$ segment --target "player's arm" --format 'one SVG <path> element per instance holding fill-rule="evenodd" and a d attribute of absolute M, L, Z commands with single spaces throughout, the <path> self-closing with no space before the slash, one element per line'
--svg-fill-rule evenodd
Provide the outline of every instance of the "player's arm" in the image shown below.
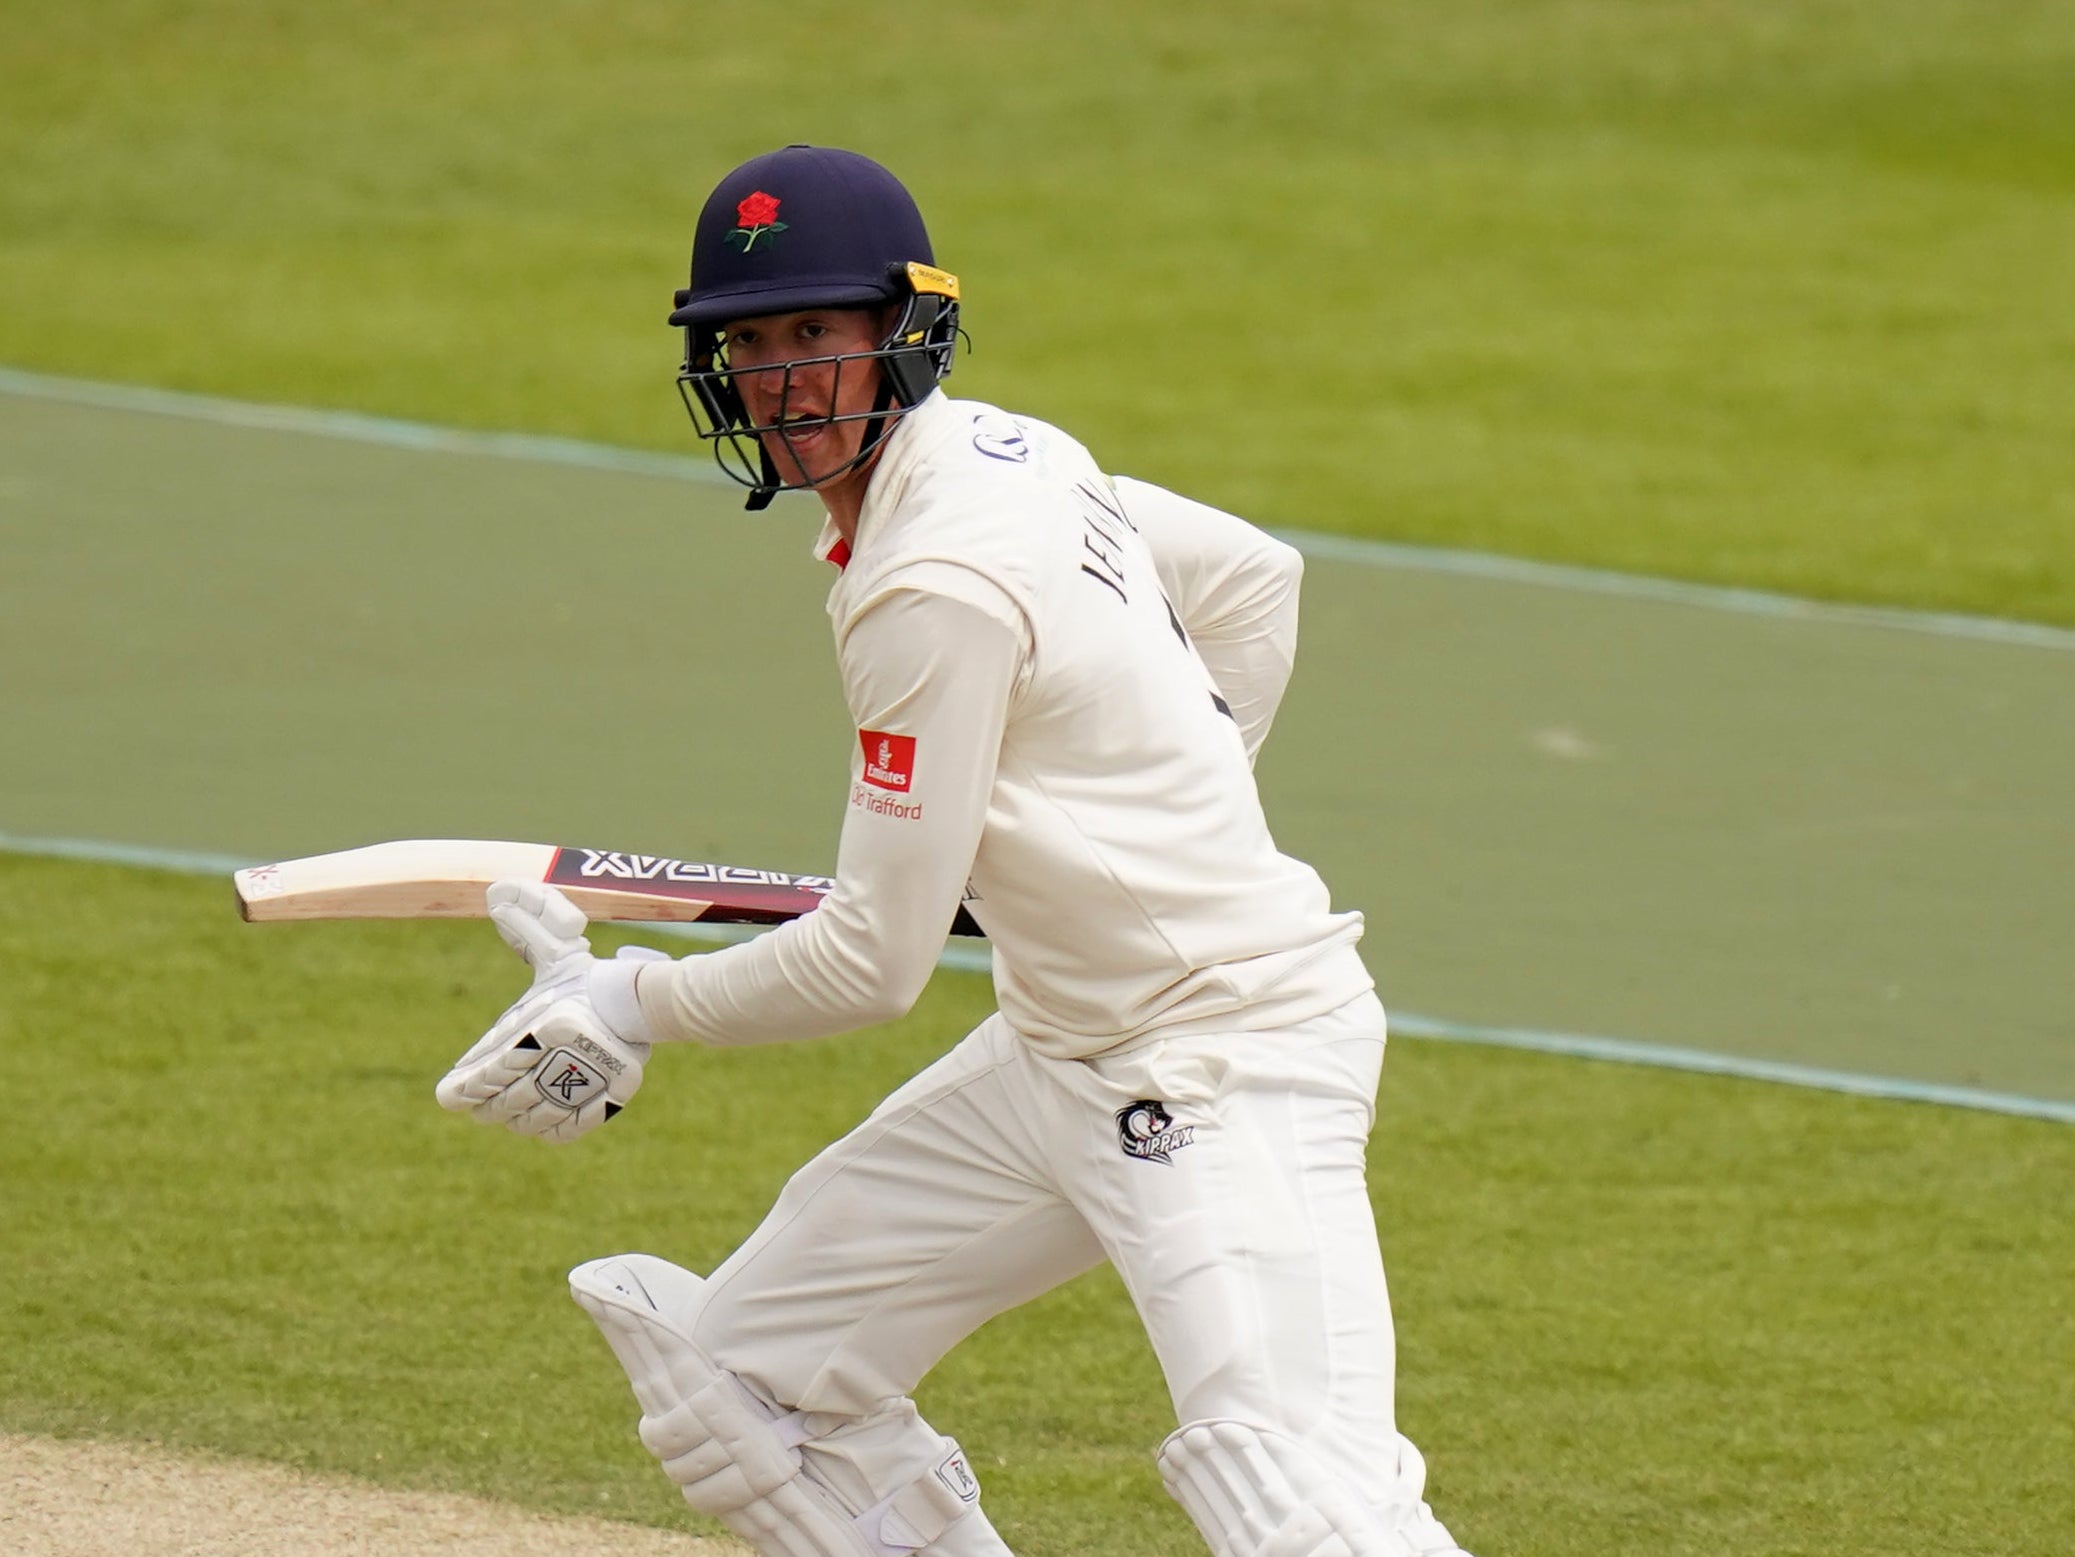
<path fill-rule="evenodd" d="M 871 765 L 852 780 L 832 889 L 816 910 L 750 942 L 678 961 L 599 966 L 591 991 L 613 1027 L 638 1039 L 750 1044 L 831 1034 L 891 1019 L 909 1010 L 935 967 L 968 878 L 983 827 L 1010 701 L 1026 654 L 1020 618 L 999 591 L 968 573 L 971 600 L 905 587 L 882 597 L 855 622 L 840 647 L 848 700 L 861 730 L 887 736 L 892 761 L 881 767 L 875 739 Z"/>
<path fill-rule="evenodd" d="M 1269 730 L 1294 666 L 1302 554 L 1244 520 L 1142 481 L 1117 477 L 1114 489 L 1151 552 L 1162 586 L 1239 726 L 1250 760 L 1256 756 Z"/>

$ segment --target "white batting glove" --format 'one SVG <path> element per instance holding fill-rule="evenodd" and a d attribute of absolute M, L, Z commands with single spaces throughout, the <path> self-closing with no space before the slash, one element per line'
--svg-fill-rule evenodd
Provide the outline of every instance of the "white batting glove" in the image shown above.
<path fill-rule="evenodd" d="M 488 888 L 489 914 L 500 935 L 533 969 L 533 984 L 457 1062 L 436 1089 L 442 1107 L 553 1141 L 573 1140 L 620 1112 L 639 1087 L 650 1044 L 617 1032 L 599 1013 L 587 992 L 595 959 L 583 934 L 587 919 L 561 892 L 541 884 L 505 881 Z M 619 951 L 621 959 L 661 959 L 666 954 L 632 946 Z"/>

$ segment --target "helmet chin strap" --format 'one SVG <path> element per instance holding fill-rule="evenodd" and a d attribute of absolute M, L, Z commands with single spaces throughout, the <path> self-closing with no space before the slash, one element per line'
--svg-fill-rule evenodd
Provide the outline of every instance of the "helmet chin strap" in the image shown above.
<path fill-rule="evenodd" d="M 882 368 L 880 376 L 881 380 L 874 402 L 871 419 L 866 423 L 860 442 L 858 460 L 863 460 L 874 448 L 884 434 L 889 423 L 886 413 L 894 404 L 894 393 L 891 381 Z"/>
<path fill-rule="evenodd" d="M 761 483 L 751 488 L 745 503 L 745 512 L 758 512 L 767 508 L 781 487 L 779 475 L 769 454 L 758 439 L 758 447 L 761 466 Z"/>

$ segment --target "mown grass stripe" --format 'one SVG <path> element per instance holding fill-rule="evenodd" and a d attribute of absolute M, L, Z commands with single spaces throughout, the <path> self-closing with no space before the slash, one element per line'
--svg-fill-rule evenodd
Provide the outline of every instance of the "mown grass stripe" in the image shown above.
<path fill-rule="evenodd" d="M 1311 558 L 1396 570 L 1433 572 L 1562 590 L 1658 601 L 1749 615 L 1878 628 L 2075 652 L 2075 630 L 2005 619 L 1852 604 L 1445 548 L 1418 546 L 1293 529 L 1272 532 Z M 0 366 L 0 393 L 95 408 L 172 416 L 250 429 L 271 430 L 429 451 L 525 460 L 720 485 L 732 484 L 707 459 L 634 450 L 539 434 L 478 432 L 344 411 L 254 403 L 147 387 L 74 379 Z"/>
<path fill-rule="evenodd" d="M 1936 1104 L 2075 1124 L 2075 1104 L 1973 1088 L 1958 1087 L 1742 1057 L 1634 1040 L 1466 1024 L 1392 1009 L 1389 1023 L 1393 1036 L 1511 1048 L 1571 1057 L 1762 1081 L 1873 1098 Z M 235 870 L 263 862 L 245 857 L 94 840 L 22 836 L 0 832 L 0 852 L 228 877 Z M 646 930 L 703 942 L 734 943 L 763 932 L 758 927 L 656 924 Z M 938 966 L 957 971 L 986 973 L 992 966 L 987 950 L 969 945 L 948 945 Z"/>

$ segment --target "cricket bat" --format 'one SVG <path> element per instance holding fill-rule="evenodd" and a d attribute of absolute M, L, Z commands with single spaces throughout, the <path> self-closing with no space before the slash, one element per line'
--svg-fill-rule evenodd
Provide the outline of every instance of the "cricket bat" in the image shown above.
<path fill-rule="evenodd" d="M 448 839 L 395 841 L 241 869 L 233 876 L 241 916 L 248 921 L 378 918 L 486 918 L 485 888 L 499 879 L 538 881 L 558 888 L 592 920 L 776 924 L 812 911 L 834 885 L 829 878 L 582 847 L 505 841 Z M 961 906 L 951 927 L 953 934 L 976 936 L 984 933 Z"/>

